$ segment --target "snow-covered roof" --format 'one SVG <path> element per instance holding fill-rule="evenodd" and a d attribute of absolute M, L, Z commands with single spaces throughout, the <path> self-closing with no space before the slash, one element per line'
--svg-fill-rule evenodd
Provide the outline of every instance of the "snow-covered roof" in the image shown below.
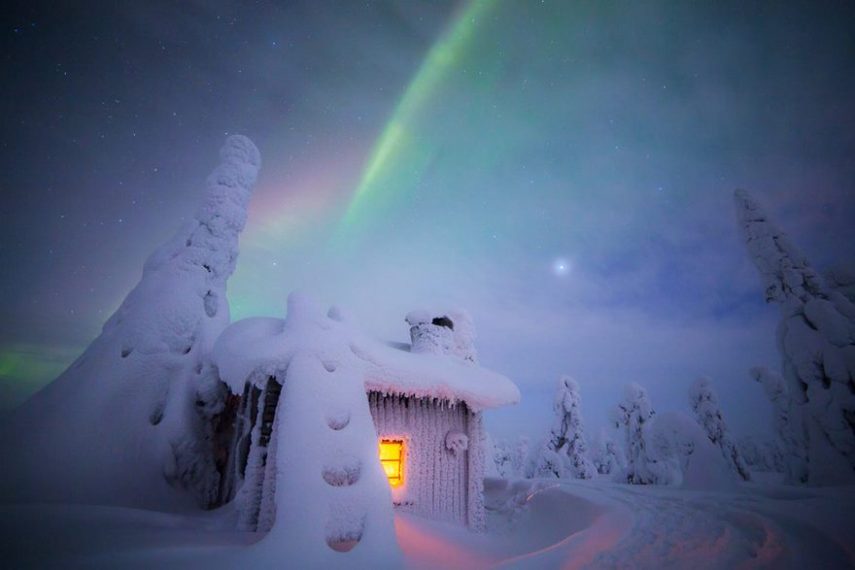
<path fill-rule="evenodd" d="M 453 355 L 410 351 L 409 344 L 382 342 L 359 331 L 349 323 L 337 320 L 337 312 L 332 311 L 327 315 L 309 299 L 293 293 L 288 300 L 288 318 L 253 317 L 238 321 L 229 326 L 216 341 L 212 354 L 213 363 L 218 367 L 221 379 L 236 393 L 242 393 L 246 381 L 261 382 L 270 376 L 286 370 L 293 355 L 304 350 L 315 352 L 324 365 L 332 368 L 354 356 L 361 367 L 367 391 L 444 399 L 454 402 L 462 401 L 476 411 L 517 403 L 520 398 L 519 389 L 508 378 Z M 337 344 L 349 347 L 351 355 L 330 354 L 320 347 L 331 345 L 320 340 L 324 334 L 343 337 L 347 342 Z"/>

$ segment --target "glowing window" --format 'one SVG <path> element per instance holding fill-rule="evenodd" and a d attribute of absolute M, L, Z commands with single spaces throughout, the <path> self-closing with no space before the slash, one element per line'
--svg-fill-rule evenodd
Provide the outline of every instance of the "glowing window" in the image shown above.
<path fill-rule="evenodd" d="M 382 466 L 392 487 L 397 487 L 403 484 L 404 452 L 404 440 L 399 440 L 381 439 L 379 443 L 379 455 Z"/>

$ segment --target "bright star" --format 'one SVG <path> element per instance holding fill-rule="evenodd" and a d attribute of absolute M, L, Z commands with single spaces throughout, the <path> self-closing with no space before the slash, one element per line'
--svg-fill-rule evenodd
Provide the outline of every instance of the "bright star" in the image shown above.
<path fill-rule="evenodd" d="M 569 261 L 563 258 L 558 258 L 553 261 L 552 268 L 553 272 L 558 276 L 563 276 L 569 273 L 571 266 Z"/>

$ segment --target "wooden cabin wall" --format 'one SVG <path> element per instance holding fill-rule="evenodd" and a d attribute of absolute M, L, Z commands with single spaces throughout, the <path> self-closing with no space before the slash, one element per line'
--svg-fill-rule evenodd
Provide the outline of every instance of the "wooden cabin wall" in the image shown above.
<path fill-rule="evenodd" d="M 451 404 L 446 400 L 430 398 L 417 398 L 371 392 L 368 396 L 370 410 L 379 437 L 406 440 L 406 450 L 403 485 L 391 491 L 397 508 L 432 519 L 458 523 L 479 531 L 484 526 L 483 487 L 484 465 L 483 432 L 480 414 L 472 413 L 464 403 Z M 275 442 L 273 430 L 276 408 L 282 386 L 272 375 L 261 390 L 248 382 L 241 398 L 235 421 L 234 438 L 221 488 L 221 503 L 234 499 L 238 502 L 239 528 L 246 530 L 267 530 L 272 524 L 272 505 L 264 505 L 265 495 L 269 500 L 273 496 L 275 480 L 270 464 L 275 460 L 270 453 Z M 469 436 L 469 450 L 456 455 L 446 448 L 445 440 L 449 431 L 459 431 Z"/>
<path fill-rule="evenodd" d="M 445 438 L 449 431 L 457 430 L 469 435 L 469 423 L 472 415 L 464 403 L 453 405 L 446 400 L 427 398 L 415 398 L 371 392 L 369 396 L 369 405 L 379 437 L 402 438 L 406 441 L 406 450 L 404 470 L 404 484 L 399 489 L 393 489 L 393 498 L 398 508 L 429 518 L 467 525 L 469 521 L 469 474 L 470 464 L 468 451 L 455 455 L 445 448 Z"/>

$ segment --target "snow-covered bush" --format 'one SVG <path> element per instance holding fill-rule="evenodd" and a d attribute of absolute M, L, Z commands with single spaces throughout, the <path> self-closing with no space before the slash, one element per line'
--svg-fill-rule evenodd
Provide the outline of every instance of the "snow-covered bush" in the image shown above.
<path fill-rule="evenodd" d="M 649 471 L 654 475 L 657 484 L 667 484 L 695 489 L 720 489 L 730 487 L 736 478 L 717 447 L 713 445 L 700 427 L 688 414 L 681 412 L 667 412 L 657 416 L 649 427 L 649 456 L 652 460 L 648 465 Z"/>
<path fill-rule="evenodd" d="M 568 376 L 562 376 L 559 380 L 553 406 L 555 417 L 547 443 L 548 450 L 559 455 L 564 463 L 564 467 L 561 471 L 561 475 L 584 479 L 589 479 L 593 477 L 595 471 L 591 462 L 587 455 L 587 446 L 584 435 L 584 428 L 580 409 L 581 401 L 578 384 L 575 380 Z"/>
<path fill-rule="evenodd" d="M 668 484 L 670 480 L 662 466 L 658 465 L 657 460 L 649 454 L 647 447 L 647 428 L 655 414 L 646 392 L 641 386 L 635 383 L 631 383 L 626 386 L 623 400 L 615 410 L 614 419 L 615 426 L 624 432 L 624 448 L 626 452 L 626 468 L 620 473 L 616 474 L 616 480 L 634 484 Z"/>
<path fill-rule="evenodd" d="M 777 339 L 788 396 L 804 423 L 807 446 L 807 481 L 812 484 L 835 484 L 855 481 L 855 305 L 839 290 L 825 285 L 806 258 L 790 242 L 786 235 L 773 224 L 746 191 L 736 190 L 735 197 L 737 218 L 749 253 L 764 282 L 766 301 L 779 303 L 781 311 Z"/>
<path fill-rule="evenodd" d="M 743 480 L 750 481 L 750 473 L 741 456 L 737 447 L 731 437 L 721 411 L 717 395 L 712 387 L 711 382 L 708 378 L 699 378 L 691 387 L 689 393 L 689 403 L 699 424 L 703 429 L 712 444 L 719 449 L 723 457 L 734 472 Z"/>

